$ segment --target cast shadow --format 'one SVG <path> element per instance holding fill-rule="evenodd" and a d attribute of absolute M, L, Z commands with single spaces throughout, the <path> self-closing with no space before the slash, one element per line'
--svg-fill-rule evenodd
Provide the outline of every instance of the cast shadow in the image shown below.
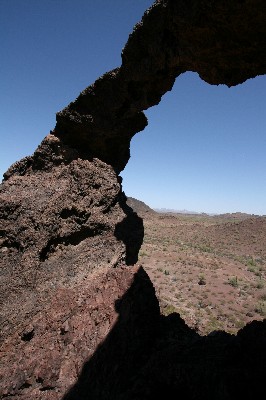
<path fill-rule="evenodd" d="M 166 317 L 160 315 L 159 306 L 152 283 L 144 270 L 141 266 L 135 275 L 131 286 L 123 296 L 115 304 L 115 308 L 119 315 L 117 322 L 104 341 L 96 350 L 92 357 L 85 362 L 77 381 L 74 385 L 64 396 L 62 400 L 152 400 L 157 399 L 220 400 L 251 399 L 262 398 L 261 393 L 265 392 L 266 340 L 266 319 L 262 322 L 254 321 L 241 330 L 236 337 L 224 332 L 213 332 L 210 336 L 201 337 L 193 330 L 189 328 L 176 312 Z"/>
<path fill-rule="evenodd" d="M 126 247 L 126 265 L 133 265 L 137 263 L 138 259 L 138 254 L 142 244 L 143 243 L 144 233 L 143 219 L 137 215 L 137 213 L 133 211 L 134 210 L 125 203 L 127 199 L 124 193 L 121 194 L 119 201 L 120 206 L 123 210 L 126 215 L 122 222 L 118 223 L 116 226 L 114 234 L 117 239 L 123 241 Z"/>
<path fill-rule="evenodd" d="M 146 273 L 141 267 L 134 276 L 131 286 L 123 296 L 115 302 L 115 309 L 119 315 L 117 322 L 104 341 L 97 349 L 93 355 L 84 365 L 80 375 L 76 383 L 63 398 L 65 400 L 106 399 L 117 399 L 131 387 L 134 383 L 135 375 L 149 359 L 157 334 L 160 316 L 158 303 L 156 299 L 153 286 Z"/>

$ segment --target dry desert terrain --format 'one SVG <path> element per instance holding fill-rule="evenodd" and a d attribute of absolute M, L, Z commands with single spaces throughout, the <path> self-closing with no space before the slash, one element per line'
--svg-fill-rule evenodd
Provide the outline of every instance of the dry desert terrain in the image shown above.
<path fill-rule="evenodd" d="M 230 333 L 235 333 L 248 322 L 254 320 L 260 320 L 266 317 L 266 217 L 261 217 L 240 213 L 211 216 L 204 214 L 159 213 L 152 210 L 143 203 L 129 199 L 129 203 L 143 219 L 145 230 L 144 241 L 139 254 L 139 260 L 149 275 L 156 289 L 162 311 L 165 315 L 177 311 L 188 325 L 195 328 L 201 334 L 208 334 L 213 331 L 224 330 Z"/>

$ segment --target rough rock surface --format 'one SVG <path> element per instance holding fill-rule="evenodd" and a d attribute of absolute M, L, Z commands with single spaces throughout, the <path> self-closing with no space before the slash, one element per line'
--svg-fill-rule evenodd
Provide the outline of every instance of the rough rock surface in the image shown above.
<path fill-rule="evenodd" d="M 177 76 L 187 71 L 197 72 L 203 80 L 211 84 L 225 84 L 229 86 L 235 85 L 255 76 L 266 73 L 265 12 L 265 0 L 224 0 L 220 1 L 210 0 L 157 0 L 151 8 L 145 13 L 141 22 L 136 25 L 122 53 L 122 66 L 105 74 L 92 85 L 83 91 L 74 102 L 70 103 L 66 108 L 57 114 L 57 123 L 53 133 L 66 143 L 82 150 L 85 156 L 93 155 L 110 164 L 119 172 L 124 168 L 129 158 L 129 141 L 135 133 L 144 129 L 147 123 L 143 110 L 159 103 L 163 94 L 171 89 Z"/>
<path fill-rule="evenodd" d="M 118 175 L 128 162 L 130 138 L 148 124 L 143 110 L 158 103 L 165 92 L 171 89 L 176 77 L 186 71 L 196 71 L 203 79 L 212 84 L 224 83 L 230 86 L 266 72 L 265 9 L 264 0 L 211 1 L 203 0 L 157 0 L 135 28 L 122 52 L 122 66 L 106 74 L 82 92 L 77 99 L 57 115 L 56 128 L 44 140 L 33 155 L 16 163 L 6 172 L 0 191 L 0 229 L 1 313 L 2 347 L 0 371 L 1 377 L 1 398 L 10 397 L 24 399 L 59 399 L 77 378 L 76 384 L 66 395 L 65 399 L 105 398 L 126 399 L 155 397 L 156 393 L 188 393 L 186 398 L 234 398 L 233 383 L 222 379 L 224 368 L 231 370 L 240 391 L 239 380 L 242 373 L 254 394 L 262 381 L 261 373 L 265 352 L 265 323 L 245 328 L 235 340 L 225 335 L 213 339 L 203 339 L 193 348 L 194 340 L 199 340 L 195 332 L 188 330 L 176 316 L 166 319 L 160 317 L 152 286 L 144 271 L 123 269 L 123 265 L 135 264 L 143 235 L 142 220 L 127 206 Z M 113 307 L 115 300 L 124 297 L 122 303 Z M 196 397 L 195 388 L 199 384 L 201 396 Z M 207 388 L 208 375 L 214 384 Z M 224 350 L 233 342 L 229 355 Z M 210 395 L 212 389 L 218 391 L 216 397 Z M 254 341 L 258 337 L 261 353 Z M 97 346 L 105 337 L 104 344 L 96 350 Z M 211 354 L 213 363 L 209 363 L 207 354 Z M 207 364 L 201 363 L 202 356 Z M 80 367 L 86 362 L 80 374 Z M 215 370 L 214 365 L 222 369 Z"/>
<path fill-rule="evenodd" d="M 161 316 L 158 303 L 153 286 L 148 276 L 141 267 L 119 267 L 114 269 L 107 268 L 93 273 L 71 287 L 58 288 L 49 302 L 26 323 L 16 327 L 5 341 L 0 349 L 1 360 L 6 366 L 0 371 L 1 391 L 1 398 L 11 397 L 15 400 L 22 399 L 85 400 L 89 398 L 103 400 L 108 399 L 129 400 L 162 398 L 213 399 L 258 398 L 264 389 L 264 368 L 266 360 L 266 322 L 254 322 L 244 328 L 235 336 L 220 331 L 207 337 L 201 337 L 184 323 L 177 313 L 166 317 Z"/>
<path fill-rule="evenodd" d="M 69 287 L 63 285 L 54 291 L 49 303 L 48 303 L 28 321 L 16 327 L 5 341 L 1 348 L 1 359 L 6 368 L 0 372 L 1 397 L 10 396 L 15 399 L 60 399 L 69 387 L 75 383 L 85 360 L 92 356 L 96 349 L 100 352 L 101 344 L 111 329 L 109 340 L 112 344 L 101 357 L 107 360 L 106 365 L 101 361 L 100 367 L 109 380 L 98 389 L 104 398 L 108 398 L 108 391 L 113 381 L 113 393 L 115 393 L 114 377 L 123 374 L 128 378 L 132 367 L 138 368 L 143 364 L 142 353 L 148 350 L 151 340 L 150 334 L 156 329 L 160 317 L 158 304 L 152 284 L 145 272 L 134 267 L 130 268 L 105 268 L 100 271 L 96 270 L 88 276 L 84 276 L 82 281 L 76 282 Z M 97 388 L 99 371 L 95 372 L 94 383 Z M 112 371 L 108 370 L 113 360 Z M 127 386 L 126 379 L 123 384 Z"/>
<path fill-rule="evenodd" d="M 29 318 L 42 308 L 44 303 L 48 302 L 59 286 L 72 287 L 96 268 L 125 264 L 134 264 L 137 260 L 137 253 L 142 241 L 143 230 L 142 221 L 125 205 L 118 178 L 111 167 L 96 158 L 91 161 L 78 158 L 76 152 L 68 148 L 60 148 L 59 140 L 50 134 L 42 143 L 33 156 L 12 166 L 6 174 L 10 178 L 0 187 L 1 205 L 0 211 L 1 221 L 0 241 L 1 263 L 1 324 L 2 338 L 9 334 L 12 329 L 24 321 L 25 317 Z M 46 164 L 43 171 L 42 158 L 46 147 L 55 149 L 51 157 L 51 165 Z M 56 165 L 61 156 L 55 157 L 56 149 L 64 155 L 64 162 Z M 24 161 L 27 166 L 26 172 L 16 174 Z"/>

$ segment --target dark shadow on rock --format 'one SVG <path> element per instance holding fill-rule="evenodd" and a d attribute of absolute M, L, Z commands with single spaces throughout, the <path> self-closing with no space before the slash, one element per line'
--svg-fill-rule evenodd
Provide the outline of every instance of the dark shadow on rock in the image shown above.
<path fill-rule="evenodd" d="M 107 399 L 119 399 L 123 393 L 127 392 L 128 388 L 134 385 L 135 375 L 149 360 L 158 332 L 160 316 L 158 302 L 155 296 L 154 288 L 148 276 L 141 267 L 135 275 L 131 286 L 122 298 L 118 299 L 115 304 L 115 308 L 119 315 L 117 322 L 103 343 L 99 346 L 94 354 L 84 365 L 77 382 L 64 397 L 64 400 Z"/>
<path fill-rule="evenodd" d="M 137 215 L 137 213 L 133 211 L 134 210 L 125 203 L 127 199 L 124 193 L 121 193 L 119 202 L 120 206 L 123 210 L 127 217 L 123 221 L 116 225 L 115 231 L 114 233 L 116 238 L 123 241 L 126 247 L 126 265 L 133 265 L 137 263 L 138 259 L 138 254 L 142 244 L 143 243 L 144 233 L 143 219 Z"/>
<path fill-rule="evenodd" d="M 63 400 L 86 400 L 90 399 L 105 400 L 136 400 L 173 399 L 204 400 L 255 399 L 260 398 L 265 389 L 264 377 L 266 362 L 266 319 L 262 322 L 254 321 L 245 327 L 234 336 L 224 332 L 213 332 L 210 336 L 201 337 L 193 330 L 188 327 L 178 314 L 174 313 L 166 317 L 160 315 L 159 306 L 152 283 L 144 270 L 141 267 L 135 275 L 131 286 L 121 299 L 117 300 L 115 307 L 119 315 L 118 320 L 103 343 L 98 347 L 94 354 L 84 365 L 76 383 L 63 398 Z"/>

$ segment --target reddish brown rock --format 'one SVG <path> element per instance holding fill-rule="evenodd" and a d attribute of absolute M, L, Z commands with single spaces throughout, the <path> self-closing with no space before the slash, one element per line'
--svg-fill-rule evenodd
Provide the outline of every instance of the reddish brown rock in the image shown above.
<path fill-rule="evenodd" d="M 6 173 L 0 189 L 1 319 L 2 340 L 0 373 L 1 385 L 1 398 L 12 397 L 16 399 L 61 399 L 66 392 L 65 399 L 151 399 L 157 396 L 166 397 L 235 399 L 239 392 L 254 399 L 262 388 L 262 368 L 265 364 L 265 323 L 245 328 L 236 339 L 224 334 L 209 338 L 201 339 L 183 323 L 177 315 L 161 319 L 153 287 L 144 271 L 130 270 L 122 266 L 135 264 L 143 235 L 142 221 L 126 204 L 117 173 L 125 167 L 129 157 L 129 146 L 132 136 L 146 126 L 147 120 L 142 111 L 158 103 L 165 92 L 171 89 L 176 77 L 186 71 L 195 71 L 208 83 L 234 85 L 266 72 L 265 9 L 263 0 L 214 1 L 196 0 L 157 0 L 131 34 L 122 55 L 122 66 L 106 74 L 82 92 L 78 98 L 58 114 L 55 130 L 45 138 L 34 154 L 14 164 Z M 254 338 L 259 340 L 260 348 L 254 346 Z M 244 375 L 244 386 L 240 385 Z"/>
<path fill-rule="evenodd" d="M 118 178 L 112 167 L 97 159 L 87 160 L 78 158 L 76 152 L 60 144 L 60 140 L 50 134 L 42 143 L 33 156 L 16 163 L 6 174 L 7 179 L 0 188 L 1 207 L 0 211 L 1 223 L 1 289 L 0 294 L 1 306 L 1 322 L 2 338 L 9 334 L 12 329 L 41 310 L 54 294 L 58 287 L 72 288 L 90 274 L 93 270 L 125 264 L 132 264 L 136 262 L 138 249 L 141 244 L 143 232 L 142 221 L 125 205 Z M 46 148 L 54 150 L 49 161 L 43 167 L 42 156 L 47 158 Z M 27 168 L 22 170 L 26 162 Z"/>
<path fill-rule="evenodd" d="M 141 355 L 146 352 L 152 340 L 150 334 L 155 334 L 160 316 L 159 307 L 152 284 L 144 271 L 136 267 L 130 268 L 118 268 L 114 269 L 106 268 L 100 272 L 95 269 L 93 273 L 88 276 L 84 275 L 82 280 L 72 283 L 71 287 L 62 284 L 50 291 L 50 302 L 44 302 L 42 309 L 16 326 L 2 344 L 0 351 L 1 363 L 6 366 L 0 370 L 0 380 L 1 384 L 0 397 L 11 396 L 15 399 L 61 399 L 66 390 L 76 382 L 85 361 L 92 357 L 96 349 L 100 350 L 101 343 L 110 335 L 109 340 L 115 341 L 112 348 L 108 348 L 104 357 L 109 368 L 112 359 L 114 363 L 113 370 L 109 372 L 109 377 L 114 376 L 121 367 L 127 378 L 133 365 L 129 361 L 136 367 L 142 365 L 143 361 Z M 102 373 L 106 374 L 104 363 L 100 366 Z M 132 356 L 128 343 L 135 348 Z M 107 387 L 98 388 L 105 394 Z"/>
<path fill-rule="evenodd" d="M 263 373 L 266 360 L 266 322 L 254 322 L 242 329 L 236 337 L 223 332 L 214 333 L 206 337 L 201 337 L 184 323 L 177 313 L 166 317 L 161 316 L 154 289 L 149 277 L 141 267 L 118 267 L 94 272 L 71 288 L 61 287 L 54 290 L 52 299 L 43 306 L 42 310 L 20 325 L 6 338 L 0 349 L 1 362 L 6 367 L 0 370 L 0 398 L 11 397 L 15 399 L 85 400 L 89 398 L 103 400 L 107 398 L 124 400 L 180 397 L 192 400 L 201 399 L 234 399 L 239 395 L 243 398 L 257 398 L 264 387 Z"/>

